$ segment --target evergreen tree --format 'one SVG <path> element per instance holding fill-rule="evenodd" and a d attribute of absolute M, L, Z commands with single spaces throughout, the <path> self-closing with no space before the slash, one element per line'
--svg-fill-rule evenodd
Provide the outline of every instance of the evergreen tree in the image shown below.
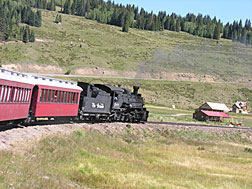
<path fill-rule="evenodd" d="M 35 35 L 33 30 L 32 30 L 30 35 L 29 38 L 29 42 L 35 42 Z"/>
<path fill-rule="evenodd" d="M 30 12 L 29 19 L 28 20 L 28 24 L 31 26 L 35 26 L 35 13 L 34 12 Z"/>
<path fill-rule="evenodd" d="M 171 18 L 171 23 L 170 30 L 175 31 L 176 31 L 176 21 L 174 17 Z"/>
<path fill-rule="evenodd" d="M 63 16 L 59 15 L 59 22 L 62 23 L 62 17 Z"/>
<path fill-rule="evenodd" d="M 151 30 L 153 31 L 157 31 L 157 22 L 156 24 L 157 21 L 156 16 L 152 14 L 151 17 L 152 17 L 151 26 Z"/>
<path fill-rule="evenodd" d="M 134 10 L 134 20 L 137 20 L 137 18 L 139 10 L 137 6 Z"/>
<path fill-rule="evenodd" d="M 88 17 L 89 14 L 91 9 L 90 0 L 87 0 L 86 7 L 86 16 Z"/>
<path fill-rule="evenodd" d="M 245 23 L 245 27 L 247 31 L 250 31 L 251 29 L 251 22 L 248 18 Z"/>
<path fill-rule="evenodd" d="M 237 31 L 238 30 L 234 30 L 234 32 L 232 34 L 232 41 L 234 41 L 238 40 Z"/>
<path fill-rule="evenodd" d="M 180 20 L 177 20 L 176 23 L 176 32 L 180 32 L 181 28 L 180 27 Z"/>
<path fill-rule="evenodd" d="M 4 18 L 0 16 L 0 41 L 5 41 L 8 39 L 7 32 L 6 34 L 7 30 L 6 23 Z"/>
<path fill-rule="evenodd" d="M 26 27 L 24 31 L 23 37 L 23 41 L 24 43 L 28 43 L 29 41 L 29 34 L 28 27 Z"/>
<path fill-rule="evenodd" d="M 148 18 L 147 19 L 145 28 L 149 30 L 153 30 L 152 26 L 153 24 L 153 13 L 149 14 L 148 13 Z"/>
<path fill-rule="evenodd" d="M 51 11 L 55 11 L 56 9 L 56 5 L 55 0 L 51 0 L 51 5 L 50 9 Z"/>
<path fill-rule="evenodd" d="M 228 39 L 229 33 L 229 23 L 227 23 L 224 28 L 223 32 L 223 36 L 222 37 L 226 39 Z"/>
<path fill-rule="evenodd" d="M 129 30 L 129 14 L 127 13 L 128 14 L 124 17 L 124 21 L 122 25 L 122 31 L 124 32 L 128 32 Z"/>
<path fill-rule="evenodd" d="M 252 32 L 251 32 L 247 34 L 246 40 L 246 44 L 249 45 L 251 44 L 252 37 L 251 39 L 252 35 Z"/>
<path fill-rule="evenodd" d="M 214 39 L 219 40 L 220 38 L 220 28 L 218 24 L 215 26 L 213 37 Z"/>
<path fill-rule="evenodd" d="M 247 37 L 247 31 L 245 27 L 242 29 L 241 42 L 242 43 L 246 43 Z"/>
<path fill-rule="evenodd" d="M 57 14 L 54 22 L 58 24 L 59 22 L 60 24 L 59 15 L 58 14 Z"/>
<path fill-rule="evenodd" d="M 243 29 L 242 24 L 242 20 L 240 20 L 237 33 L 237 40 L 241 41 L 242 33 L 242 27 Z"/>
<path fill-rule="evenodd" d="M 61 8 L 60 12 L 63 13 L 63 0 L 61 0 Z"/>
<path fill-rule="evenodd" d="M 41 12 L 39 9 L 36 13 L 37 17 L 37 21 L 35 21 L 35 26 L 40 27 L 42 26 L 42 17 Z"/>
<path fill-rule="evenodd" d="M 71 10 L 71 0 L 66 0 L 64 6 L 64 10 L 62 11 L 66 14 L 70 14 Z"/>

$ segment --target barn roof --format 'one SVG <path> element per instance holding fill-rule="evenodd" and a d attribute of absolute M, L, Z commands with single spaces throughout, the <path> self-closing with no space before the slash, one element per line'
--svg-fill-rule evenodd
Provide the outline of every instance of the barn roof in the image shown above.
<path fill-rule="evenodd" d="M 201 112 L 202 112 L 206 115 L 210 117 L 219 117 L 228 118 L 232 118 L 230 116 L 222 112 L 217 112 L 211 111 L 201 110 Z"/>
<path fill-rule="evenodd" d="M 238 108 L 240 109 L 245 106 L 246 106 L 246 102 L 241 102 L 237 101 L 234 105 Z"/>
<path fill-rule="evenodd" d="M 207 102 L 201 106 L 200 105 L 200 109 L 211 110 L 215 110 L 227 112 L 229 111 L 229 109 L 225 104 L 217 103 L 209 102 Z"/>

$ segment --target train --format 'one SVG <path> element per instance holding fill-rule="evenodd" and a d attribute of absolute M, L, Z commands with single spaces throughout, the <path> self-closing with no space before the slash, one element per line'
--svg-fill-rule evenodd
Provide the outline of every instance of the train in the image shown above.
<path fill-rule="evenodd" d="M 103 84 L 94 84 L 82 82 L 74 82 L 31 74 L 18 72 L 0 68 L 0 125 L 13 124 L 27 124 L 35 122 L 41 118 L 46 118 L 49 120 L 60 120 L 87 121 L 117 122 L 140 123 L 147 122 L 149 112 L 147 110 L 144 105 L 144 100 L 141 94 L 139 94 L 139 86 L 134 86 L 132 91 L 119 85 L 118 86 Z"/>

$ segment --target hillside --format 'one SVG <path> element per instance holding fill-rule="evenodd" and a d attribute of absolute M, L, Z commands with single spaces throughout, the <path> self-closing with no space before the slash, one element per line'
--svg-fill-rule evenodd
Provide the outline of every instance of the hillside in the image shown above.
<path fill-rule="evenodd" d="M 128 88 L 132 90 L 132 86 L 136 85 L 141 87 L 139 92 L 143 95 L 146 103 L 151 104 L 156 104 L 170 107 L 174 104 L 178 108 L 188 109 L 192 110 L 199 107 L 201 105 L 206 102 L 214 102 L 225 103 L 230 109 L 236 101 L 247 101 L 249 109 L 251 110 L 252 104 L 252 89 L 251 84 L 241 83 L 216 83 L 180 81 L 166 81 L 148 80 L 126 79 L 100 78 L 71 78 L 72 80 L 93 83 L 108 83 L 112 85 L 120 85 L 123 87 Z"/>
<path fill-rule="evenodd" d="M 130 29 L 129 33 L 125 33 L 121 32 L 121 27 L 112 26 L 98 23 L 95 21 L 87 20 L 82 17 L 67 15 L 62 15 L 62 24 L 55 24 L 54 22 L 57 12 L 46 11 L 42 10 L 43 23 L 41 28 L 32 28 L 36 34 L 37 42 L 25 44 L 21 43 L 0 44 L 0 64 L 7 68 L 16 69 L 20 71 L 52 73 L 65 73 L 68 69 L 72 70 L 72 74 L 101 75 L 118 75 L 134 77 L 173 79 L 204 81 L 231 80 L 239 80 L 248 81 L 252 79 L 252 47 L 222 39 L 218 42 L 214 40 L 196 37 L 186 33 L 180 32 L 180 33 L 168 31 L 156 32 Z M 182 73 L 193 73 L 191 74 L 180 74 Z"/>

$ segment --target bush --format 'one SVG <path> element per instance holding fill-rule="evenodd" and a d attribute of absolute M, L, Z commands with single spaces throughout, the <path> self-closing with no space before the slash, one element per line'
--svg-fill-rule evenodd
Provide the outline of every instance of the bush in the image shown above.
<path fill-rule="evenodd" d="M 65 74 L 66 75 L 70 75 L 72 70 L 70 69 L 68 69 Z"/>

